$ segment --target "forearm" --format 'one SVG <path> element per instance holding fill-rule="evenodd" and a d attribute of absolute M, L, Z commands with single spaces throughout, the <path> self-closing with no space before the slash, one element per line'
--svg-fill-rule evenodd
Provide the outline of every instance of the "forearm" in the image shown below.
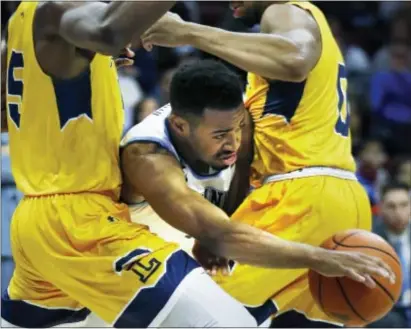
<path fill-rule="evenodd" d="M 231 221 L 224 211 L 209 203 L 203 196 L 191 190 L 184 196 L 170 196 L 170 192 L 151 197 L 147 195 L 147 200 L 157 214 L 168 223 L 177 229 L 193 237 L 213 253 L 219 256 L 256 266 L 278 268 L 310 268 L 315 263 L 317 254 L 314 247 L 287 241 L 276 237 L 268 233 L 246 225 Z"/>
<path fill-rule="evenodd" d="M 133 1 L 129 2 L 121 1 L 113 1 L 109 4 L 93 3 L 86 5 L 90 8 L 80 7 L 71 10 L 64 14 L 60 26 L 60 33 L 62 37 L 77 47 L 109 55 L 116 55 L 134 39 L 138 37 L 171 8 L 175 1 Z M 90 15 L 90 11 L 94 12 Z"/>
<path fill-rule="evenodd" d="M 230 216 L 234 213 L 237 208 L 239 207 L 246 197 L 250 189 L 250 181 L 249 174 L 250 168 L 247 164 L 243 166 L 236 166 L 236 171 L 232 182 L 230 186 L 230 190 L 227 196 L 226 202 L 224 204 L 223 208 L 226 213 Z"/>
<path fill-rule="evenodd" d="M 131 144 L 122 152 L 122 169 L 124 176 L 124 181 L 138 194 L 142 195 L 159 217 L 175 228 L 193 237 L 215 254 L 223 257 L 258 266 L 281 268 L 306 268 L 315 262 L 315 258 L 318 254 L 318 250 L 310 246 L 289 242 L 247 225 L 232 222 L 224 211 L 210 203 L 200 194 L 190 189 L 185 182 L 185 178 L 178 162 L 172 156 L 159 154 L 143 156 L 138 156 L 142 151 L 141 147 L 151 147 L 146 145 Z M 147 177 L 151 177 L 150 185 L 146 182 Z"/>
<path fill-rule="evenodd" d="M 239 262 L 257 266 L 275 268 L 311 268 L 316 261 L 317 255 L 315 247 L 308 245 L 287 241 L 247 225 L 233 222 L 229 222 L 230 228 L 223 234 L 214 240 L 206 243 L 207 248 L 217 255 L 238 261 Z"/>
<path fill-rule="evenodd" d="M 192 23 L 189 23 L 188 30 L 189 36 L 187 37 L 191 45 L 213 55 L 223 59 L 228 62 L 248 72 L 251 72 L 270 79 L 289 81 L 299 81 L 303 78 L 299 69 L 302 64 L 302 59 L 298 45 L 290 39 L 276 34 L 248 33 L 235 33 L 215 28 Z"/>
<path fill-rule="evenodd" d="M 1 130 L 2 134 L 4 132 L 8 132 L 7 115 L 6 109 L 5 111 L 1 110 Z"/>
<path fill-rule="evenodd" d="M 176 214 L 172 215 L 172 211 L 168 213 L 168 217 L 177 217 L 182 219 L 184 227 L 182 230 L 186 233 L 194 237 L 203 245 L 216 255 L 235 260 L 239 262 L 262 267 L 281 268 L 310 268 L 317 261 L 318 249 L 309 245 L 292 242 L 282 239 L 263 231 L 250 226 L 236 222 L 229 221 L 225 213 L 199 196 L 198 199 L 190 198 L 190 202 L 182 207 L 180 206 L 178 211 L 183 211 L 184 213 Z M 188 226 L 192 228 L 187 230 Z"/>

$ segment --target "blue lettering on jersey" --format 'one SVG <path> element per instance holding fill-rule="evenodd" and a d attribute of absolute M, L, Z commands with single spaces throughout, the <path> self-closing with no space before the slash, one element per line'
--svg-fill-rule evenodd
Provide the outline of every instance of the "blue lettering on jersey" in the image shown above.
<path fill-rule="evenodd" d="M 24 84 L 22 79 L 17 78 L 15 74 L 17 70 L 24 70 L 24 60 L 23 53 L 18 51 L 12 50 L 9 63 L 7 74 L 7 106 L 10 117 L 18 129 L 20 126 L 20 113 L 22 104 L 22 100 L 24 88 Z M 12 101 L 11 98 L 15 98 Z"/>
<path fill-rule="evenodd" d="M 223 191 L 221 191 L 211 187 L 207 187 L 204 192 L 204 197 L 213 204 L 221 208 L 223 207 L 225 200 L 226 193 Z"/>

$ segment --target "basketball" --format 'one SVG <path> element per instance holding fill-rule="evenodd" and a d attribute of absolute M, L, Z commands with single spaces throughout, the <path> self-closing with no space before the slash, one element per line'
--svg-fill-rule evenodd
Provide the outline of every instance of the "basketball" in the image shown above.
<path fill-rule="evenodd" d="M 376 283 L 376 287 L 371 289 L 360 283 L 345 277 L 339 278 L 331 277 L 325 277 L 311 270 L 309 272 L 309 285 L 312 296 L 321 309 L 329 316 L 343 323 L 348 326 L 364 326 L 381 318 L 388 313 L 400 297 L 402 280 L 401 266 L 398 256 L 392 247 L 381 237 L 373 233 L 361 230 L 349 230 L 334 235 L 321 245 L 323 248 L 342 251 L 353 251 L 362 252 L 368 255 L 379 257 L 391 267 L 396 276 L 395 284 L 391 284 L 388 279 L 382 277 L 372 276 Z"/>

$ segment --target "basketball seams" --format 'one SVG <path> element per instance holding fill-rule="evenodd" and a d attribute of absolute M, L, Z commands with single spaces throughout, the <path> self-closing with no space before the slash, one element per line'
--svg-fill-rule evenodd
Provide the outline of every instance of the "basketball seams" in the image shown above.
<path fill-rule="evenodd" d="M 322 276 L 320 275 L 318 275 L 318 299 L 321 309 L 324 309 L 322 299 Z"/>
<path fill-rule="evenodd" d="M 332 239 L 334 243 L 338 244 L 343 242 L 349 238 L 355 235 L 362 233 L 361 231 L 355 231 L 348 235 L 344 236 L 344 238 L 343 238 L 339 241 L 336 240 L 336 235 L 333 235 Z"/>
<path fill-rule="evenodd" d="M 391 300 L 394 305 L 396 301 L 395 300 L 391 293 L 387 290 L 387 288 L 376 279 L 373 276 L 372 278 L 376 283 L 379 287 L 379 288 L 385 292 Z"/>
<path fill-rule="evenodd" d="M 376 247 L 360 245 L 346 245 L 338 242 L 333 238 L 333 242 L 338 245 L 334 248 L 332 249 L 336 249 L 339 246 L 349 248 L 368 249 L 375 250 L 380 252 L 389 256 L 399 265 L 401 265 L 398 259 L 393 255 L 387 251 L 384 250 Z"/>
<path fill-rule="evenodd" d="M 338 246 L 340 246 L 348 248 L 370 249 L 378 251 L 391 257 L 396 263 L 400 265 L 399 261 L 395 256 L 388 252 L 377 247 L 365 246 L 359 245 L 361 246 L 355 246 L 347 245 L 343 244 L 343 241 L 346 240 L 356 234 L 362 232 L 354 232 L 354 233 L 347 236 L 339 242 L 335 239 L 335 236 L 332 237 L 332 241 L 337 245 L 333 247 L 334 250 L 338 248 Z M 371 278 L 374 280 L 381 290 L 383 290 L 391 300 L 395 304 L 395 300 L 391 293 L 387 290 L 385 286 L 381 284 L 378 280 L 373 277 Z M 343 287 L 341 284 L 341 289 L 343 289 Z"/>
<path fill-rule="evenodd" d="M 372 292 L 359 287 L 362 293 L 357 291 L 354 284 L 352 286 L 350 280 L 347 281 L 342 278 L 324 278 L 318 273 L 313 272 L 310 276 L 310 289 L 320 308 L 327 314 L 331 317 L 338 316 L 339 309 L 342 315 L 347 316 L 346 323 L 367 324 L 379 314 L 383 313 L 395 303 L 394 295 L 396 295 L 398 287 L 390 288 L 384 279 L 379 281 L 373 277 L 372 278 L 376 283 L 376 291 Z M 400 262 L 395 252 L 384 239 L 378 238 L 370 232 L 360 230 L 349 231 L 338 233 L 322 243 L 321 247 L 331 250 L 346 251 L 364 252 L 365 254 L 379 256 L 384 259 L 396 269 Z M 378 309 L 373 310 L 363 304 L 365 302 L 362 298 L 359 302 L 356 298 L 364 295 L 362 294 L 378 297 Z M 335 310 L 335 313 L 328 314 L 329 310 Z M 351 244 L 360 244 L 358 245 L 349 245 Z"/>
<path fill-rule="evenodd" d="M 348 297 L 341 282 L 339 278 L 335 278 L 336 281 L 341 293 L 342 294 L 344 299 L 349 307 L 356 316 L 366 323 L 369 323 L 354 307 Z"/>

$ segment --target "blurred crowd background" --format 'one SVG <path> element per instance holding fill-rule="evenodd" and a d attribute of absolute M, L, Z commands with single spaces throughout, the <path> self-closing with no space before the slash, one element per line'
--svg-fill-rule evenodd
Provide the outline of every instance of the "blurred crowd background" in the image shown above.
<path fill-rule="evenodd" d="M 345 58 L 349 84 L 348 96 L 351 113 L 351 130 L 354 155 L 357 161 L 357 176 L 368 193 L 374 216 L 374 231 L 386 238 L 393 231 L 404 237 L 399 253 L 404 254 L 405 269 L 410 268 L 411 240 L 410 220 L 411 162 L 411 2 L 391 1 L 387 2 L 365 1 L 347 2 L 313 1 L 324 11 Z M 151 53 L 136 47 L 135 65 L 119 70 L 119 79 L 122 90 L 126 114 L 125 130 L 140 121 L 154 110 L 168 102 L 170 81 L 176 68 L 180 63 L 211 56 L 185 45 L 175 49 L 155 48 Z M 13 269 L 9 238 L 10 217 L 22 195 L 16 190 L 10 167 L 10 161 L 7 150 L 8 141 L 7 134 L 2 134 L 2 140 L 1 249 L 2 269 L 1 284 L 2 290 L 6 287 Z M 180 1 L 171 11 L 178 13 L 183 19 L 238 32 L 259 32 L 259 26 L 248 27 L 232 17 L 228 2 L 222 1 Z M 411 314 L 407 321 L 403 313 L 411 313 L 410 271 L 406 272 L 402 302 L 384 319 L 373 326 L 390 327 L 411 327 Z M 19 2 L 15 1 L 1 1 L 1 21 L 3 30 Z M 246 73 L 230 65 L 246 83 Z M 292 317 L 280 326 L 293 326 Z M 391 183 L 391 188 L 383 192 L 383 187 Z"/>

